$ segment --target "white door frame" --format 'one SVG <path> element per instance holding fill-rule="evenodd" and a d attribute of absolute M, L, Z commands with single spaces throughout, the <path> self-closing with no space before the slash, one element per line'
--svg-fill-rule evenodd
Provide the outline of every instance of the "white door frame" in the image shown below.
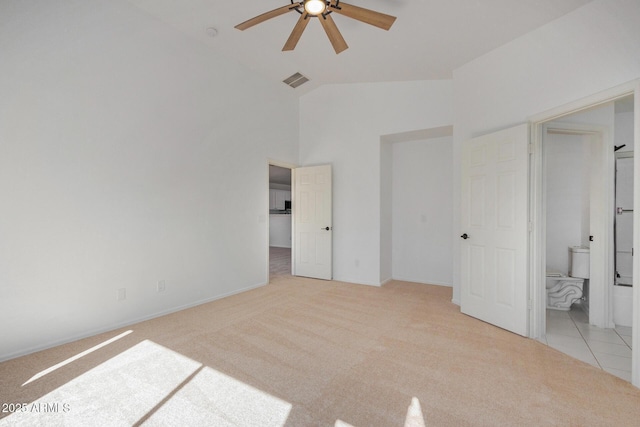
<path fill-rule="evenodd" d="M 270 270 L 269 239 L 270 219 L 268 205 L 269 207 L 269 186 L 270 182 L 269 175 L 269 166 L 271 165 L 289 169 L 292 170 L 299 166 L 291 163 L 283 162 L 271 159 L 267 159 L 267 164 L 266 171 L 267 177 L 266 204 L 267 208 L 266 223 L 267 224 L 266 231 L 266 282 L 264 283 L 269 283 L 270 279 Z M 292 224 L 292 231 L 294 226 L 294 216 L 292 212 L 291 218 Z M 293 190 L 291 196 L 293 199 Z M 293 247 L 292 249 L 292 258 L 293 256 Z M 293 203 L 292 204 L 292 211 L 293 211 Z M 292 261 L 292 266 L 293 264 L 293 258 Z"/>
<path fill-rule="evenodd" d="M 532 309 L 530 313 L 530 338 L 540 338 L 544 335 L 546 326 L 545 263 L 545 244 L 544 227 L 538 225 L 544 224 L 543 164 L 542 153 L 543 123 L 630 95 L 634 95 L 634 151 L 640 152 L 640 79 L 639 79 L 536 115 L 530 118 L 532 151 L 530 173 L 530 216 L 532 224 L 532 235 L 530 241 L 530 292 Z M 632 339 L 636 342 L 640 342 L 640 257 L 633 257 L 633 320 Z M 640 173 L 634 172 L 634 247 L 640 248 Z M 635 345 L 632 354 L 632 384 L 640 388 L 640 350 Z M 640 171 L 640 156 L 635 156 L 634 171 Z"/>

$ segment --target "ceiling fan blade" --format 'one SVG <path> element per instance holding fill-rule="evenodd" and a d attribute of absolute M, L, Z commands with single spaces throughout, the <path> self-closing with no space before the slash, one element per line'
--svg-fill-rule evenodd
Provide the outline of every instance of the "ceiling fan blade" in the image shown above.
<path fill-rule="evenodd" d="M 300 17 L 290 35 L 282 50 L 285 51 L 290 51 L 294 49 L 297 44 L 309 21 L 307 13 L 303 13 Z"/>
<path fill-rule="evenodd" d="M 356 6 L 350 5 L 345 3 L 332 0 L 329 6 L 329 10 L 331 11 L 357 20 L 377 27 L 385 30 L 389 30 L 396 19 L 396 17 L 371 10 Z"/>
<path fill-rule="evenodd" d="M 262 14 L 235 26 L 235 28 L 241 30 L 245 30 L 251 27 L 263 22 L 267 20 L 281 15 L 301 6 L 301 3 L 293 3 L 273 10 Z"/>
<path fill-rule="evenodd" d="M 337 27 L 335 23 L 330 15 L 319 15 L 319 19 L 337 55 L 349 47 L 348 46 Z"/>

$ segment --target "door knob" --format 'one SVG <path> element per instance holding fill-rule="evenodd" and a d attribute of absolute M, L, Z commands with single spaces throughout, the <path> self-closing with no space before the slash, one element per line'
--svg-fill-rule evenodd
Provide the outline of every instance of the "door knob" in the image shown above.
<path fill-rule="evenodd" d="M 465 233 L 460 236 L 460 237 L 466 240 L 466 239 L 470 238 L 469 237 L 467 233 Z"/>
<path fill-rule="evenodd" d="M 321 228 L 321 230 L 325 230 L 329 231 L 331 229 L 328 225 L 327 227 Z"/>

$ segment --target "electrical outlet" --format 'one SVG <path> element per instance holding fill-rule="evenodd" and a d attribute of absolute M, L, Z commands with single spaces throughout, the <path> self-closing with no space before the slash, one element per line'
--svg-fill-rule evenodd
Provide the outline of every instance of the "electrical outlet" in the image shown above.
<path fill-rule="evenodd" d="M 157 284 L 157 291 L 158 293 L 167 291 L 166 290 L 166 282 L 163 280 L 159 280 Z"/>
<path fill-rule="evenodd" d="M 117 292 L 117 300 L 120 301 L 124 301 L 126 298 L 126 289 L 124 288 L 119 288 Z"/>

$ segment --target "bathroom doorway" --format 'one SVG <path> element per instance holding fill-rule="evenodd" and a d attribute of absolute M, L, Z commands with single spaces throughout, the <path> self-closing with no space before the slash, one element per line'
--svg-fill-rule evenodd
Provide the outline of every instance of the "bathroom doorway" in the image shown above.
<path fill-rule="evenodd" d="M 581 309 L 592 324 L 605 326 L 599 314 L 606 303 L 601 296 L 612 258 L 606 255 L 607 242 L 612 236 L 604 231 L 607 227 L 606 189 L 608 185 L 603 166 L 603 144 L 609 140 L 607 127 L 592 124 L 595 117 L 601 122 L 607 121 L 607 110 L 601 110 L 562 118 L 562 121 L 554 121 L 545 125 L 545 133 L 543 138 L 546 229 L 546 274 L 547 310 L 568 311 L 573 308 Z M 590 314 L 591 296 L 596 306 Z"/>
<path fill-rule="evenodd" d="M 543 156 L 544 234 L 546 305 L 546 329 L 542 339 L 550 346 L 631 382 L 632 359 L 631 336 L 632 287 L 622 287 L 621 281 L 630 282 L 633 216 L 632 211 L 632 193 L 633 169 L 627 166 L 633 164 L 632 154 L 618 153 L 625 148 L 633 150 L 633 107 L 633 95 L 573 114 L 560 117 L 544 124 L 541 147 Z M 581 262 L 587 252 L 588 273 L 572 272 L 572 262 Z M 629 326 L 622 325 L 619 320 L 622 310 L 628 310 L 625 314 Z M 616 175 L 616 166 L 622 169 Z"/>

